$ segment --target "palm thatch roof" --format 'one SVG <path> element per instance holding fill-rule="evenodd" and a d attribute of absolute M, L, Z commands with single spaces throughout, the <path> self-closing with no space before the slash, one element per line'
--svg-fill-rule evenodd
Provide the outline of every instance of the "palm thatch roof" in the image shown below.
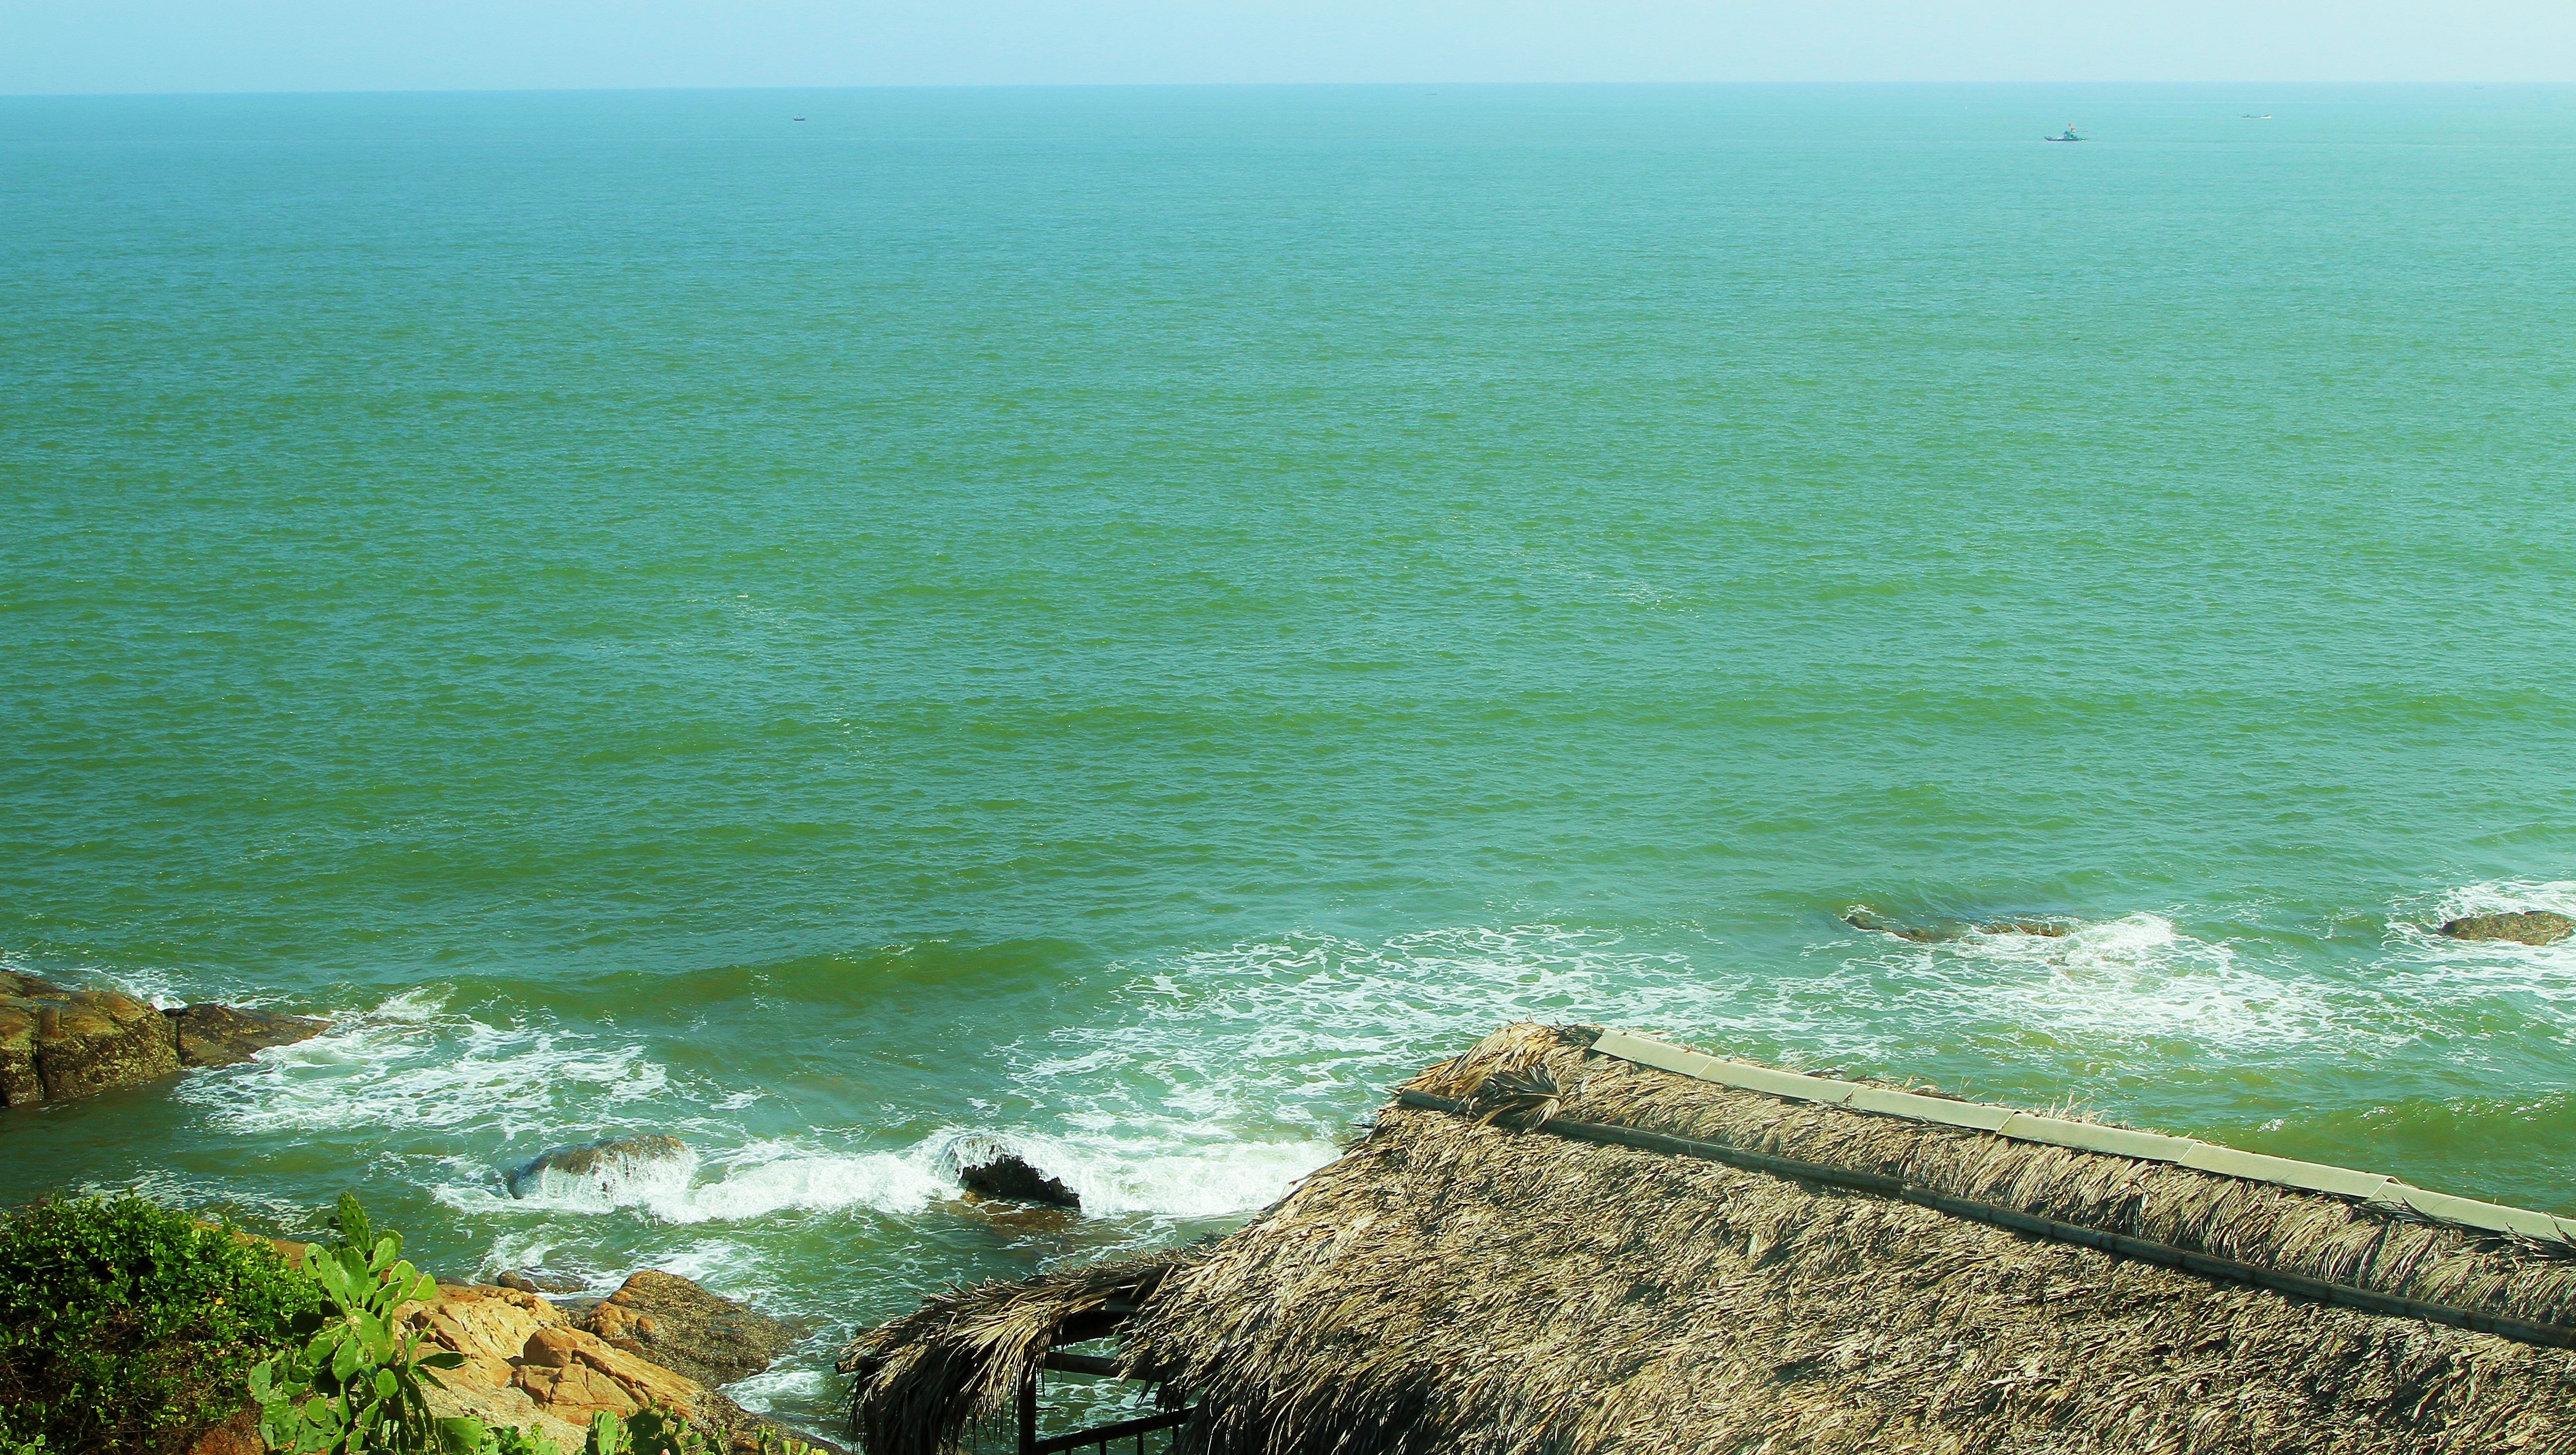
<path fill-rule="evenodd" d="M 1779 1073 L 1738 1066 L 1743 1081 L 1780 1078 L 1785 1095 L 1596 1053 L 1597 1030 L 1514 1025 L 1413 1079 L 1349 1152 L 1224 1240 L 1150 1258 L 949 1292 L 851 1345 L 855 1426 L 873 1455 L 937 1455 L 1004 1410 L 1055 1344 L 1117 1332 L 1121 1370 L 1194 1407 L 1178 1447 L 1220 1455 L 1564 1455 L 1580 1452 L 2194 1452 L 2199 1451 L 2576 1452 L 2576 1253 L 2551 1219 L 2488 1208 L 2481 1227 L 2431 1220 L 2422 1206 L 2487 1207 L 2422 1197 L 2379 1177 L 2348 1196 L 2182 1164 L 2235 1165 L 2141 1133 L 2005 1135 L 2007 1112 L 1965 1105 L 1951 1122 L 1810 1099 Z M 2135 1157 L 2060 1144 L 2070 1140 L 2132 1147 Z"/>

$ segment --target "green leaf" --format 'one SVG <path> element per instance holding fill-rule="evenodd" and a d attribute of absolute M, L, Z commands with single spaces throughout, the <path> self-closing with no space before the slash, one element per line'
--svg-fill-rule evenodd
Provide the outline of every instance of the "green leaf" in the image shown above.
<path fill-rule="evenodd" d="M 342 1242 L 363 1249 L 374 1241 L 368 1219 L 352 1190 L 342 1194 L 337 1205 L 337 1219 Z"/>
<path fill-rule="evenodd" d="M 375 1387 L 379 1396 L 386 1400 L 392 1400 L 401 1389 L 393 1371 L 386 1369 L 378 1369 L 375 1379 Z"/>
<path fill-rule="evenodd" d="M 355 1340 L 343 1342 L 335 1352 L 331 1361 L 331 1371 L 335 1378 L 345 1383 L 356 1370 L 361 1360 L 361 1350 Z"/>
<path fill-rule="evenodd" d="M 462 1367 L 465 1362 L 464 1356 L 456 1351 L 441 1349 L 420 1357 L 418 1363 L 423 1367 L 433 1369 L 450 1370 Z"/>

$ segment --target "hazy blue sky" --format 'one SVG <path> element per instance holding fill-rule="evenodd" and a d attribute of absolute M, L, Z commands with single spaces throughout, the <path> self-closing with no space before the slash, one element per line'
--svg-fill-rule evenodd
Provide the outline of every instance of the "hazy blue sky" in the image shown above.
<path fill-rule="evenodd" d="M 0 92 L 1347 81 L 1760 80 L 2576 80 L 2576 0 L 2170 0 L 2152 5 L 2101 0 L 1700 0 L 1234 0 L 726 0 L 0 0 Z"/>

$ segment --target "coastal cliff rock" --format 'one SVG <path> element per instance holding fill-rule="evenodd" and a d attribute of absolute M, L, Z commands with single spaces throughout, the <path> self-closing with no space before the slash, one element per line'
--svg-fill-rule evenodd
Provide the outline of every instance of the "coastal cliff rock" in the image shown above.
<path fill-rule="evenodd" d="M 447 1388 L 431 1393 L 432 1410 L 443 1416 L 466 1416 L 547 1435 L 567 1450 L 581 1450 L 588 1421 L 602 1411 L 621 1418 L 649 1402 L 673 1411 L 715 1438 L 714 1450 L 753 1450 L 764 1421 L 697 1378 L 634 1352 L 576 1323 L 541 1295 L 499 1287 L 442 1285 L 432 1301 L 408 1306 L 400 1316 L 407 1327 L 422 1331 L 423 1343 L 456 1352 L 465 1363 L 442 1376 Z M 671 1274 L 654 1274 L 647 1286 L 657 1307 L 676 1309 L 720 1305 L 757 1320 L 758 1316 Z"/>
<path fill-rule="evenodd" d="M 2439 933 L 2450 938 L 2473 941 L 2503 940 L 2538 946 L 2552 944 L 2576 932 L 2576 920 L 2565 914 L 2543 910 L 2525 910 L 2463 917 L 2447 921 L 2439 927 Z"/>
<path fill-rule="evenodd" d="M 1888 934 L 1916 943 L 1938 943 L 1958 940 L 1971 933 L 1988 934 L 2022 934 L 2053 938 L 2071 934 L 2072 926 L 2056 921 L 2020 918 L 1985 921 L 1940 921 L 1927 925 L 1911 925 L 1887 919 L 1864 908 L 1857 907 L 1843 916 L 1844 921 L 1857 929 Z"/>
<path fill-rule="evenodd" d="M 549 1179 L 568 1181 L 595 1177 L 616 1171 L 632 1171 L 654 1162 L 675 1161 L 689 1156 L 689 1148 L 678 1138 L 663 1133 L 611 1138 L 582 1144 L 550 1148 L 506 1174 L 505 1183 L 512 1196 L 521 1198 L 542 1190 Z"/>
<path fill-rule="evenodd" d="M 766 1370 L 799 1337 L 795 1329 L 683 1278 L 648 1269 L 631 1275 L 616 1293 L 583 1315 L 578 1325 L 616 1347 L 710 1386 L 729 1384 Z"/>
<path fill-rule="evenodd" d="M 213 1003 L 200 1003 L 164 1013 L 172 1020 L 180 1063 L 187 1068 L 216 1066 L 248 1061 L 258 1049 L 306 1040 L 329 1027 L 325 1020 Z"/>
<path fill-rule="evenodd" d="M 168 1013 L 115 990 L 71 990 L 36 977 L 0 970 L 0 1107 L 68 1099 L 176 1075 L 184 1068 L 245 1060 L 260 1047 L 304 1039 L 328 1026 L 324 1021 L 208 1003 Z"/>
<path fill-rule="evenodd" d="M 981 1197 L 1065 1208 L 1078 1208 L 1081 1200 L 1072 1189 L 1013 1154 L 1005 1153 L 961 1170 L 959 1177 L 962 1188 Z"/>

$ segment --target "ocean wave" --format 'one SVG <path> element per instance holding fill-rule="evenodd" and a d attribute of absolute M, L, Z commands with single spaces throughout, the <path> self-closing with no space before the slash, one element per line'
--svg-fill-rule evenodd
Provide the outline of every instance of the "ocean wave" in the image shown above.
<path fill-rule="evenodd" d="M 444 1009 L 445 991 L 428 986 L 400 993 L 371 1010 L 342 1019 L 320 1037 L 263 1051 L 250 1062 L 188 1080 L 175 1095 L 206 1110 L 216 1128 L 244 1135 L 359 1128 L 492 1126 L 505 1137 L 564 1126 L 568 1104 L 593 1112 L 654 1099 L 666 1089 L 670 1075 L 638 1045 L 613 1043 L 543 1027 L 499 1027 Z"/>
<path fill-rule="evenodd" d="M 580 1175 L 550 1174 L 516 1198 L 482 1180 L 439 1187 L 438 1199 L 460 1212 L 506 1216 L 634 1210 L 669 1224 L 742 1222 L 785 1211 L 831 1212 L 860 1207 L 890 1216 L 910 1216 L 960 1196 L 961 1152 L 974 1161 L 1007 1150 L 1076 1190 L 1086 1213 L 1185 1220 L 1238 1214 L 1274 1201 L 1291 1183 L 1336 1155 L 1329 1142 L 1214 1142 L 1192 1147 L 1150 1137 L 1092 1143 L 1056 1136 L 950 1127 L 900 1152 L 835 1152 L 806 1141 L 759 1141 L 721 1152 L 606 1164 Z"/>

